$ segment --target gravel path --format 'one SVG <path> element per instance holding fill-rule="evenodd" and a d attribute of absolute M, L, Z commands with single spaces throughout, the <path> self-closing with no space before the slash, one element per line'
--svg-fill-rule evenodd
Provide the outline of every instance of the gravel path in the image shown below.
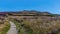
<path fill-rule="evenodd" d="M 11 26 L 9 32 L 8 30 L 7 34 L 17 34 L 17 32 L 16 25 L 12 22 L 10 21 Z"/>

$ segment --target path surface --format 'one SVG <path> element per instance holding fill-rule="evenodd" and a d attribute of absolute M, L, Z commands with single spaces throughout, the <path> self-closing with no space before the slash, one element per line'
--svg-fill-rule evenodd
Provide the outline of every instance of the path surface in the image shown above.
<path fill-rule="evenodd" d="M 12 22 L 10 21 L 11 26 L 9 32 L 8 30 L 7 34 L 17 34 L 17 32 L 16 25 Z"/>

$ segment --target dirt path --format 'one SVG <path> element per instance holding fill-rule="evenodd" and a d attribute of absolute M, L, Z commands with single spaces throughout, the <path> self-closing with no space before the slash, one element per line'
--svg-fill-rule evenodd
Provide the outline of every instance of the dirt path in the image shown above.
<path fill-rule="evenodd" d="M 8 30 L 7 34 L 17 34 L 17 32 L 16 25 L 12 22 L 10 21 L 11 26 L 9 32 Z"/>

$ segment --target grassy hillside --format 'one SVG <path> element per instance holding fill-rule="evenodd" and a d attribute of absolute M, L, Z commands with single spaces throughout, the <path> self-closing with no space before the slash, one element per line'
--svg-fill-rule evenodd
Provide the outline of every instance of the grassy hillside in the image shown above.
<path fill-rule="evenodd" d="M 14 16 L 16 17 L 12 18 L 13 20 L 12 21 L 16 24 L 19 34 L 25 34 L 23 33 L 30 34 L 44 34 L 51 33 L 55 33 L 56 32 L 51 32 L 54 31 L 56 31 L 57 34 L 58 31 L 59 33 L 60 25 L 60 20 L 58 20 L 58 19 L 54 17 L 42 16 Z M 13 17 L 12 15 L 11 17 Z"/>
<path fill-rule="evenodd" d="M 25 11 L 27 12 L 22 11 L 24 12 L 21 12 L 17 13 L 19 12 L 15 13 L 11 13 L 9 14 L 10 20 L 14 22 L 16 25 L 18 30 L 18 34 L 60 34 L 60 19 L 58 14 L 53 14 L 46 12 L 40 12 L 32 11 L 34 12 L 30 11 L 32 12 Z"/>
<path fill-rule="evenodd" d="M 7 34 L 8 30 L 10 29 L 10 25 L 8 21 L 7 20 L 3 23 L 5 24 L 0 24 L 0 34 Z"/>

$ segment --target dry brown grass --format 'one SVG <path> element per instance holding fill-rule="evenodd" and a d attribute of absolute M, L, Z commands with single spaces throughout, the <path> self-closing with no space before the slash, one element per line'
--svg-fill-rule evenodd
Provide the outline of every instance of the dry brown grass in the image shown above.
<path fill-rule="evenodd" d="M 6 20 L 3 25 L 2 23 L 0 26 L 0 34 L 6 34 L 10 27 L 10 25 L 8 21 Z"/>
<path fill-rule="evenodd" d="M 53 17 L 41 16 L 18 16 L 16 17 L 17 16 L 13 17 L 18 20 L 19 20 L 23 19 L 23 20 L 22 24 L 24 24 L 24 26 L 29 27 L 31 29 L 32 29 L 34 34 L 48 34 L 46 33 L 53 31 L 51 30 L 56 30 L 60 29 L 60 20 L 57 20 Z M 26 18 L 24 19 L 22 18 Z M 35 19 L 36 18 L 38 19 Z"/>

